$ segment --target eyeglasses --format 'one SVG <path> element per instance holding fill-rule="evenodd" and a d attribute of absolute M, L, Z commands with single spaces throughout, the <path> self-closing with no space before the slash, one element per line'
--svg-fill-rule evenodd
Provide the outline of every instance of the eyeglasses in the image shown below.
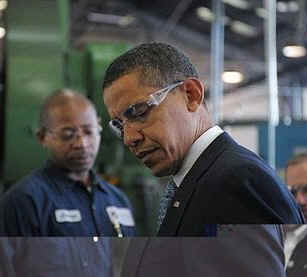
<path fill-rule="evenodd" d="M 96 125 L 98 126 L 90 126 L 78 128 L 76 127 L 66 127 L 59 129 L 52 130 L 47 128 L 47 132 L 54 134 L 57 139 L 63 142 L 75 142 L 76 140 L 79 136 L 86 137 L 90 139 L 92 139 L 101 133 L 103 129 L 100 125 Z"/>
<path fill-rule="evenodd" d="M 152 107 L 160 105 L 167 96 L 170 91 L 183 84 L 183 80 L 170 85 L 155 92 L 149 95 L 149 99 L 147 101 L 136 103 L 131 105 L 122 113 L 122 117 L 124 117 L 126 121 L 140 121 L 144 120 L 144 117 L 149 111 Z M 123 120 L 118 118 L 114 118 L 109 122 L 109 126 L 113 133 L 118 137 L 122 139 L 124 135 L 123 130 L 125 122 Z"/>
<path fill-rule="evenodd" d="M 292 187 L 294 188 L 290 188 L 290 190 L 294 197 L 296 197 L 298 193 L 303 193 L 301 194 L 305 197 L 307 197 L 307 184 L 305 184 L 303 185 L 297 186 L 296 188 Z"/>

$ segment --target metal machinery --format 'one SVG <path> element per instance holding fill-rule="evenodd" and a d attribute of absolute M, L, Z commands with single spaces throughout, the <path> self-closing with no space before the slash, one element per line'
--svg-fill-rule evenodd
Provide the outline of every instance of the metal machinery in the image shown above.
<path fill-rule="evenodd" d="M 101 83 L 105 69 L 113 59 L 129 48 L 128 43 L 103 43 L 94 41 L 77 48 L 71 47 L 70 34 L 70 0 L 51 1 L 43 0 L 15 0 L 10 2 L 6 11 L 7 26 L 9 31 L 6 38 L 6 56 L 7 64 L 6 69 L 5 96 L 1 95 L 1 170 L 0 180 L 1 190 L 7 189 L 10 185 L 35 168 L 42 166 L 46 158 L 46 154 L 40 146 L 35 136 L 35 131 L 37 127 L 40 106 L 45 97 L 58 88 L 67 87 L 77 90 L 86 95 L 94 102 L 101 117 L 104 130 L 102 137 L 102 143 L 96 163 L 97 170 L 107 180 L 124 190 L 129 196 L 135 209 L 135 215 L 139 234 L 147 234 L 154 230 L 153 224 L 155 216 L 151 214 L 156 204 L 145 200 L 145 195 L 153 182 L 148 171 L 139 165 L 134 157 L 128 153 L 109 131 L 107 127 L 108 116 L 102 104 Z"/>

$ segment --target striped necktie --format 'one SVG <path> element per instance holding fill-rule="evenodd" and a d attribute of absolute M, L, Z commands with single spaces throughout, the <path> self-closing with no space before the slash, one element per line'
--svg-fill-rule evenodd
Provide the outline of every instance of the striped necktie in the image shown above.
<path fill-rule="evenodd" d="M 164 195 L 161 200 L 160 204 L 160 208 L 159 213 L 157 225 L 159 231 L 160 225 L 161 225 L 166 214 L 167 209 L 169 205 L 175 194 L 176 188 L 177 188 L 176 184 L 173 179 L 172 177 L 171 179 L 168 183 L 165 190 Z"/>

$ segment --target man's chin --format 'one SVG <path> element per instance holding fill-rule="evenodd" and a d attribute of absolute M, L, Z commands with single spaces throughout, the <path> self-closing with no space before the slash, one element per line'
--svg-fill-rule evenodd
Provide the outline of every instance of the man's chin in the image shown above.
<path fill-rule="evenodd" d="M 169 176 L 173 174 L 171 168 L 169 167 L 164 166 L 164 167 L 157 165 L 150 167 L 149 168 L 154 176 L 159 177 L 164 177 Z"/>
<path fill-rule="evenodd" d="M 178 171 L 180 165 L 181 164 L 176 161 L 175 162 L 171 159 L 169 159 L 162 155 L 158 155 L 160 151 L 157 151 L 153 153 L 157 156 L 148 156 L 150 157 L 140 161 L 144 164 L 143 165 L 150 169 L 153 175 L 157 177 L 164 177 L 176 174 Z"/>
<path fill-rule="evenodd" d="M 69 169 L 73 172 L 78 173 L 82 173 L 87 172 L 92 168 L 93 164 L 92 162 L 88 163 L 79 163 L 71 164 L 69 167 Z"/>

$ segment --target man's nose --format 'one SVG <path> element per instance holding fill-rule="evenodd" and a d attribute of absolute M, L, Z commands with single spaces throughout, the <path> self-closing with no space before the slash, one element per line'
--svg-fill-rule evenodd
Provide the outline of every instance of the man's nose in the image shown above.
<path fill-rule="evenodd" d="M 73 143 L 74 147 L 79 148 L 86 148 L 88 146 L 89 142 L 89 140 L 87 136 L 81 132 L 77 132 L 75 135 Z"/>

